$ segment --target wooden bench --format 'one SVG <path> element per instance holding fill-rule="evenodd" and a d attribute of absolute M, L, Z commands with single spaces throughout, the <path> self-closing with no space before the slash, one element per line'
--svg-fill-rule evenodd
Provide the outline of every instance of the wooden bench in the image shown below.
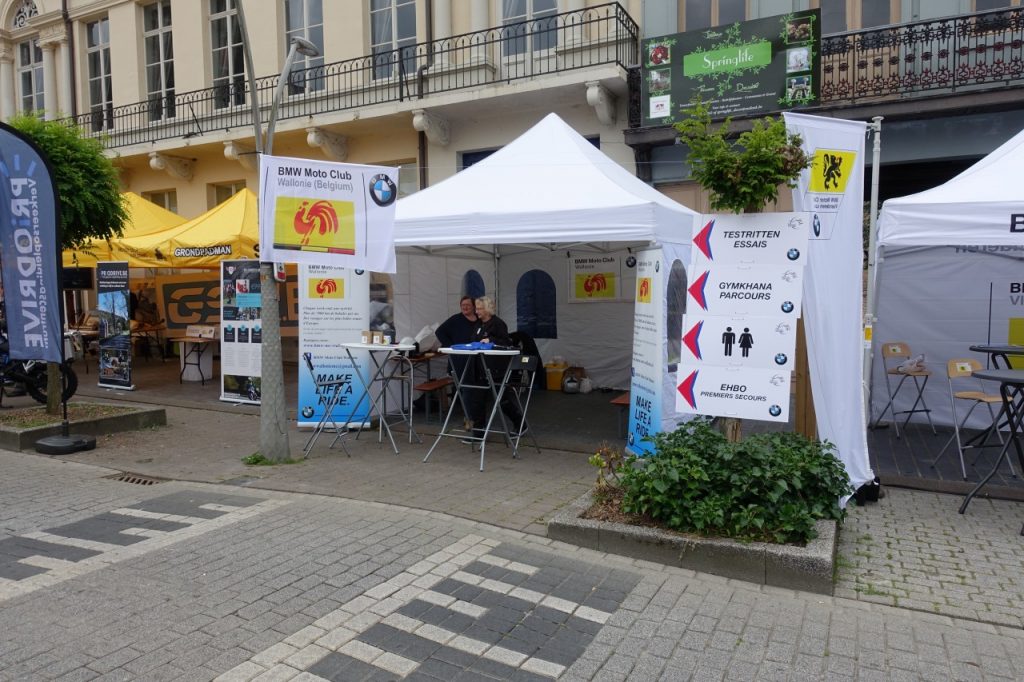
<path fill-rule="evenodd" d="M 453 378 L 447 376 L 436 379 L 430 380 L 414 386 L 414 390 L 425 393 L 425 421 L 429 421 L 430 406 L 431 398 L 437 400 L 439 409 L 439 418 L 448 408 L 448 386 L 453 385 Z"/>
<path fill-rule="evenodd" d="M 630 392 L 627 391 L 610 400 L 610 404 L 615 405 L 619 410 L 619 419 L 617 420 L 619 437 L 624 437 L 624 429 L 628 427 L 628 418 L 630 402 Z M 624 420 L 626 423 L 625 428 L 623 424 Z"/>

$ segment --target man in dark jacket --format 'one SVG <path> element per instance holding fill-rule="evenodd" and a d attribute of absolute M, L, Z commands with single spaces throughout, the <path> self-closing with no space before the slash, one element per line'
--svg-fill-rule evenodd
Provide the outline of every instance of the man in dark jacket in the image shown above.
<path fill-rule="evenodd" d="M 450 317 L 437 328 L 434 333 L 441 347 L 449 347 L 456 344 L 470 343 L 475 340 L 475 334 L 479 326 L 479 322 L 475 312 L 475 306 L 474 299 L 469 296 L 463 296 L 460 301 L 460 312 Z M 463 376 L 464 369 L 468 360 L 476 360 L 466 356 L 450 356 L 452 370 L 460 377 L 464 376 L 467 383 L 475 383 L 475 366 L 470 368 Z M 461 392 L 463 410 L 467 420 L 471 419 L 467 405 L 470 401 L 470 393 L 472 389 L 466 389 Z M 472 427 L 467 423 L 467 430 Z"/>

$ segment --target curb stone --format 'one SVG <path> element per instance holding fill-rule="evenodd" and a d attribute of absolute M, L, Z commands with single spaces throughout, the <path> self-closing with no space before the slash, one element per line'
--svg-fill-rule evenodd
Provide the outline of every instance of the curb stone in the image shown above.
<path fill-rule="evenodd" d="M 166 412 L 163 408 L 139 407 L 128 413 L 89 419 L 71 421 L 69 425 L 71 433 L 94 436 L 103 436 L 111 433 L 146 429 L 155 426 L 163 426 L 167 424 Z M 61 435 L 63 426 L 59 425 L 36 427 L 23 429 L 7 428 L 0 429 L 0 448 L 15 451 L 33 451 L 36 441 L 44 437 Z"/>
<path fill-rule="evenodd" d="M 683 535 L 653 528 L 580 518 L 593 503 L 593 492 L 588 492 L 559 511 L 548 521 L 546 537 L 587 548 L 754 583 L 829 595 L 833 595 L 833 576 L 837 544 L 837 522 L 830 520 L 816 521 L 817 537 L 804 547 L 755 542 L 743 543 L 728 539 Z"/>

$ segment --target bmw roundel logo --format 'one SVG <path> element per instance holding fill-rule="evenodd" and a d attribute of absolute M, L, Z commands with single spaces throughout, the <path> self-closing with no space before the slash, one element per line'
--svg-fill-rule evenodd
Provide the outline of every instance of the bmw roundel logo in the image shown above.
<path fill-rule="evenodd" d="M 812 225 L 813 232 L 816 237 L 819 237 L 821 233 L 821 223 L 818 214 L 814 214 Z"/>
<path fill-rule="evenodd" d="M 362 269 L 355 269 L 354 272 L 357 276 L 359 276 L 363 275 L 365 271 Z"/>
<path fill-rule="evenodd" d="M 636 258 L 632 255 L 631 255 L 627 257 L 626 262 L 627 267 L 631 268 L 635 267 L 636 263 Z"/>
<path fill-rule="evenodd" d="M 660 259 L 659 261 L 655 261 L 655 272 L 659 272 L 660 270 Z"/>
<path fill-rule="evenodd" d="M 302 409 L 302 416 L 307 419 L 313 416 L 314 410 L 312 406 L 304 406 Z"/>
<path fill-rule="evenodd" d="M 787 354 L 781 353 L 777 353 L 774 358 L 775 363 L 779 365 L 783 365 L 787 362 L 788 358 Z"/>
<path fill-rule="evenodd" d="M 768 411 L 771 416 L 776 417 L 780 416 L 782 411 L 781 406 L 777 405 L 770 406 Z"/>
<path fill-rule="evenodd" d="M 790 301 L 786 301 L 781 304 L 781 310 L 785 313 L 789 313 L 793 312 L 794 308 L 794 304 Z"/>
<path fill-rule="evenodd" d="M 628 436 L 628 444 L 633 446 L 634 442 L 634 435 L 631 431 Z"/>
<path fill-rule="evenodd" d="M 377 174 L 371 178 L 369 185 L 370 195 L 374 202 L 379 206 L 384 207 L 393 203 L 397 197 L 397 189 L 393 180 L 387 174 Z"/>
<path fill-rule="evenodd" d="M 792 261 L 797 260 L 800 256 L 800 251 L 795 248 L 790 248 L 787 253 L 787 258 Z"/>

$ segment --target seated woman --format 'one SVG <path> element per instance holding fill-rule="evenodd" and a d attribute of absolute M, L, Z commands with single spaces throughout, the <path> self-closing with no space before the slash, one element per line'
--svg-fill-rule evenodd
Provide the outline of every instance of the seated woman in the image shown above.
<path fill-rule="evenodd" d="M 495 305 L 492 298 L 486 296 L 475 299 L 476 314 L 479 322 L 475 331 L 474 340 L 507 347 L 511 346 L 512 342 L 506 323 L 499 317 L 495 315 Z M 484 389 L 474 389 L 467 391 L 469 417 L 474 423 L 473 436 L 482 439 L 488 415 L 489 392 Z M 507 418 L 509 428 L 513 433 L 518 430 L 522 421 L 522 413 L 513 396 L 507 391 L 501 401 L 503 411 Z M 488 357 L 487 366 L 495 382 L 501 382 L 511 358 L 506 357 Z M 474 383 L 483 386 L 486 382 L 486 377 L 479 376 L 474 378 Z"/>

